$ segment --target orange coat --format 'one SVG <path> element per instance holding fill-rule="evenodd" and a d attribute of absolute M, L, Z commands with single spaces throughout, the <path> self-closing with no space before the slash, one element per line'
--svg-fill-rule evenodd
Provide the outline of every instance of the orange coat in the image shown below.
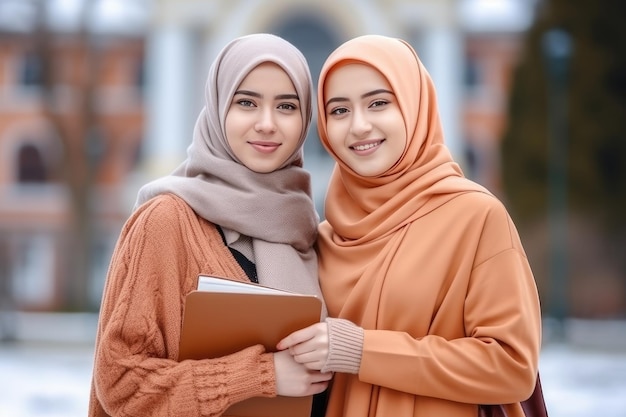
<path fill-rule="evenodd" d="M 264 352 L 263 346 L 255 346 L 222 358 L 177 362 L 178 348 L 185 295 L 195 288 L 199 273 L 215 274 L 249 280 L 231 254 L 214 225 L 200 217 L 179 197 L 165 194 L 155 197 L 140 207 L 125 224 L 113 255 L 100 314 L 95 353 L 94 371 L 88 416 L 219 416 L 232 404 L 254 396 L 276 396 L 273 354 Z"/>
<path fill-rule="evenodd" d="M 320 246 L 320 280 L 330 316 L 348 319 L 365 328 L 362 359 L 359 375 L 335 374 L 327 417 L 370 416 L 417 417 L 421 416 L 476 417 L 478 403 L 516 403 L 508 407 L 511 416 L 523 416 L 519 403 L 531 395 L 537 373 L 541 328 L 539 302 L 534 279 L 517 233 L 502 204 L 488 194 L 471 192 L 462 194 L 405 227 L 398 235 L 383 246 L 394 246 L 393 259 L 372 259 L 373 270 L 366 265 L 356 270 L 346 255 L 357 258 L 361 255 L 356 244 L 340 256 L 327 246 L 332 236 L 328 223 L 321 225 Z M 389 253 L 380 246 L 381 258 Z"/>

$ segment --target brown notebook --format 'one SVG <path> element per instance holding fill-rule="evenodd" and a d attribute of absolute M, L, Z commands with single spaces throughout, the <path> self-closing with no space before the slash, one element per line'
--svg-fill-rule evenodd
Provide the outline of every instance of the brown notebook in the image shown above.
<path fill-rule="evenodd" d="M 275 346 L 282 338 L 295 331 L 320 321 L 321 311 L 321 300 L 315 296 L 298 294 L 277 290 L 251 283 L 244 283 L 220 277 L 200 276 L 198 288 L 187 295 L 184 313 L 179 352 L 179 360 L 213 358 L 224 356 L 257 344 L 263 344 L 268 351 L 276 351 Z M 312 405 L 312 396 L 302 397 L 289 397 L 279 396 L 274 398 L 254 397 L 233 405 L 225 412 L 223 416 L 252 417 L 309 417 Z"/>

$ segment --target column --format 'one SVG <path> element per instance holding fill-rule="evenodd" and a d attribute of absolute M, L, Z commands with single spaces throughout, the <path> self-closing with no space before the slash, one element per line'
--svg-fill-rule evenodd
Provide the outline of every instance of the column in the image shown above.
<path fill-rule="evenodd" d="M 464 166 L 462 113 L 463 99 L 463 81 L 464 65 L 463 40 L 461 31 L 455 27 L 439 26 L 434 26 L 421 33 L 421 39 L 420 43 L 423 47 L 423 51 L 420 56 L 434 81 L 436 87 L 439 105 L 439 110 L 443 126 L 445 142 L 457 162 Z"/>
<path fill-rule="evenodd" d="M 148 37 L 146 57 L 146 122 L 144 144 L 145 158 L 144 174 L 150 177 L 157 177 L 170 173 L 185 157 L 187 148 L 191 141 L 195 120 L 197 116 L 194 105 L 196 101 L 192 94 L 195 80 L 194 63 L 194 45 L 192 33 L 181 27 L 157 27 Z M 195 86 L 201 89 L 204 86 Z"/>

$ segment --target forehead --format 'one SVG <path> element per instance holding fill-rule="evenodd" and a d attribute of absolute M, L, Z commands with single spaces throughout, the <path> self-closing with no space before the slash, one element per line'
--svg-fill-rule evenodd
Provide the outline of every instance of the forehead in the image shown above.
<path fill-rule="evenodd" d="M 240 88 L 244 87 L 258 89 L 270 89 L 273 87 L 281 89 L 287 89 L 291 91 L 295 91 L 295 88 L 289 76 L 284 69 L 277 64 L 272 62 L 264 62 L 253 68 L 245 77 L 244 77 L 239 86 Z"/>
<path fill-rule="evenodd" d="M 369 65 L 361 63 L 351 63 L 340 65 L 332 69 L 328 74 L 324 82 L 324 93 L 326 96 L 333 95 L 351 95 L 348 93 L 360 93 L 382 88 L 391 90 L 390 84 L 381 72 L 375 68 Z"/>

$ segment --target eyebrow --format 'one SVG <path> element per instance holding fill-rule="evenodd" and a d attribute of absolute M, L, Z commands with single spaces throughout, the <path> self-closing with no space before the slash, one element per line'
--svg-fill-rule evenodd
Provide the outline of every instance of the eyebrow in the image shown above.
<path fill-rule="evenodd" d="M 236 95 L 245 95 L 259 98 L 263 98 L 264 97 L 260 94 L 256 92 L 247 90 L 238 90 L 233 94 Z M 299 100 L 299 98 L 297 94 L 280 94 L 276 96 L 275 95 L 275 99 L 282 99 L 280 100 L 288 99 L 292 99 Z"/>
<path fill-rule="evenodd" d="M 378 89 L 365 93 L 361 95 L 361 98 L 366 98 L 375 95 L 383 93 L 394 94 L 392 91 L 385 89 Z M 333 97 L 326 102 L 326 106 L 334 102 L 337 102 L 348 101 L 348 98 L 342 97 Z"/>

